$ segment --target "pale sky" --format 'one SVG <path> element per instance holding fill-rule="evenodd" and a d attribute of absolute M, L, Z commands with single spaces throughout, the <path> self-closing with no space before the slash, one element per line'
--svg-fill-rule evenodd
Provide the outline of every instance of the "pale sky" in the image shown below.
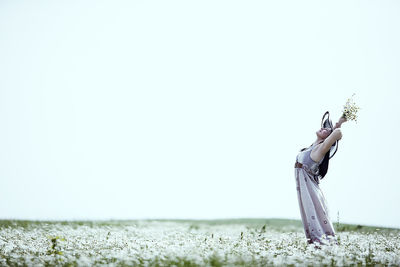
<path fill-rule="evenodd" d="M 0 219 L 52 219 L 56 220 L 176 218 L 199 219 L 258 217 L 300 219 L 293 165 L 299 150 L 315 141 L 323 113 L 328 110 L 336 123 L 347 99 L 355 92 L 354 100 L 361 108 L 358 122 L 347 122 L 342 127 L 343 136 L 337 154 L 331 159 L 328 174 L 319 184 L 327 200 L 332 223 L 336 223 L 338 211 L 342 223 L 400 227 L 400 176 L 398 172 L 400 118 L 399 91 L 400 49 L 400 3 L 395 1 L 63 1 L 0 1 Z"/>

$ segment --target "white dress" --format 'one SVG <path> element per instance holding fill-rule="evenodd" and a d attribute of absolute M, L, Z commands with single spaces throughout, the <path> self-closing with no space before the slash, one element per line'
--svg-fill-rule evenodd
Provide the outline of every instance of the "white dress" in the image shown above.
<path fill-rule="evenodd" d="M 295 169 L 296 186 L 301 216 L 307 241 L 309 244 L 314 243 L 324 244 L 329 243 L 333 243 L 338 244 L 335 234 L 335 232 L 329 216 L 325 198 L 319 186 L 320 179 L 318 175 L 319 167 L 323 159 L 319 163 L 312 160 L 310 155 L 312 150 L 315 146 L 315 143 L 312 146 L 298 154 L 296 160 L 303 165 L 301 168 L 297 167 Z"/>

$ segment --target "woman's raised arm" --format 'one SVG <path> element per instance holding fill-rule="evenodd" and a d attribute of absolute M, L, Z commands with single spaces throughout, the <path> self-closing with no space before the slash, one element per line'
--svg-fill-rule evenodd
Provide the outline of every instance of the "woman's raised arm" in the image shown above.
<path fill-rule="evenodd" d="M 342 123 L 346 122 L 348 120 L 343 116 L 341 117 L 340 117 L 339 121 L 336 123 L 333 129 L 334 130 L 341 127 Z"/>
<path fill-rule="evenodd" d="M 319 152 L 323 155 L 324 155 L 329 151 L 331 147 L 336 141 L 341 139 L 342 137 L 342 133 L 340 128 L 335 128 L 331 134 L 327 137 L 321 145 Z"/>

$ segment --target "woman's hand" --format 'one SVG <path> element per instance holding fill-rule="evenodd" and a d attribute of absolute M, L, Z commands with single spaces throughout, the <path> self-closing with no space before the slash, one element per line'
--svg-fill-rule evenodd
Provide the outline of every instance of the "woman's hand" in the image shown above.
<path fill-rule="evenodd" d="M 347 119 L 343 116 L 341 117 L 340 117 L 339 121 L 335 124 L 334 129 L 340 128 L 342 124 L 343 123 L 347 121 Z"/>
<path fill-rule="evenodd" d="M 343 123 L 347 121 L 347 119 L 343 116 L 341 116 L 338 123 L 342 124 Z"/>

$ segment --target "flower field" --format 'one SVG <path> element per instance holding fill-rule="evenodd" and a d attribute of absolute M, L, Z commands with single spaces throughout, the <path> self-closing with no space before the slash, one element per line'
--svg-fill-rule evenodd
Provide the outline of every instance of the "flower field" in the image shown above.
<path fill-rule="evenodd" d="M 339 245 L 326 245 L 319 249 L 307 244 L 301 223 L 297 221 L 250 219 L 236 220 L 204 221 L 167 220 L 68 222 L 0 221 L 0 266 L 41 266 L 50 265 L 73 266 L 250 266 L 292 265 L 297 266 L 337 266 L 360 265 L 364 266 L 375 265 L 400 266 L 400 230 L 349 225 L 340 225 L 337 234 Z"/>

